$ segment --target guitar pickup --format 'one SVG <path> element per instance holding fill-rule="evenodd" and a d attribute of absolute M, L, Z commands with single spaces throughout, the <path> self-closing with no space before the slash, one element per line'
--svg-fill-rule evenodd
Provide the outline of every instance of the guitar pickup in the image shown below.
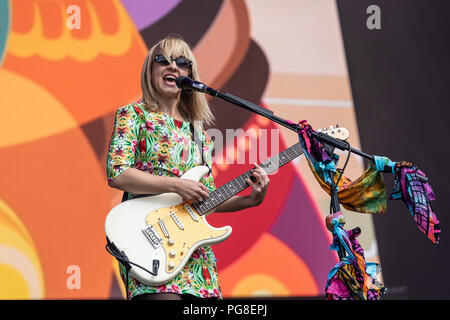
<path fill-rule="evenodd" d="M 182 222 L 179 219 L 175 212 L 171 211 L 173 212 L 170 212 L 170 215 L 172 219 L 173 219 L 175 223 L 178 227 L 179 229 L 184 230 L 184 226 Z"/>
<path fill-rule="evenodd" d="M 196 212 L 187 204 L 184 205 L 184 206 L 186 210 L 190 216 L 194 221 L 198 222 L 198 218 Z"/>
<path fill-rule="evenodd" d="M 170 235 L 163 221 L 159 217 L 158 219 L 158 223 L 165 237 L 168 238 L 170 237 Z"/>

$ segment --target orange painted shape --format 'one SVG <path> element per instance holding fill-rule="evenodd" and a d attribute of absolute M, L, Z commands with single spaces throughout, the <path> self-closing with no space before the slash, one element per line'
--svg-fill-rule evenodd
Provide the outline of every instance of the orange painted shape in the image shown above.
<path fill-rule="evenodd" d="M 32 7 L 34 10 L 35 15 L 40 15 L 42 23 L 42 33 L 45 38 L 50 38 L 55 39 L 59 37 L 62 33 L 62 29 L 66 27 L 65 24 L 65 9 L 61 2 L 49 1 L 41 1 L 37 3 L 33 3 L 33 1 L 27 1 L 28 5 Z M 12 10 L 15 10 L 14 6 Z"/>
<path fill-rule="evenodd" d="M 111 258 L 105 250 L 104 218 L 112 207 L 110 189 L 107 185 L 104 164 L 99 164 L 96 156 L 81 130 L 77 128 L 54 136 L 31 143 L 0 149 L 0 157 L 2 157 L 0 193 L 5 201 L 18 216 L 29 232 L 39 256 L 45 280 L 46 298 L 54 299 L 67 298 L 108 298 L 112 277 Z M 80 269 L 81 289 L 71 289 L 66 286 L 70 275 L 67 270 L 72 265 L 78 266 Z"/>
<path fill-rule="evenodd" d="M 41 86 L 18 74 L 4 69 L 0 69 L 0 87 L 5 90 L 0 96 L 0 104 L 3 116 L 6 120 L 0 128 L 0 148 L 33 141 L 77 127 L 77 123 L 63 105 L 49 92 Z"/>
<path fill-rule="evenodd" d="M 93 7 L 98 16 L 98 17 L 102 31 L 106 34 L 113 34 L 117 32 L 120 24 L 118 15 L 112 2 L 110 1 L 97 0 L 91 2 Z M 69 3 L 73 0 L 65 0 Z"/>
<path fill-rule="evenodd" d="M 14 0 L 10 2 L 13 9 L 11 11 L 12 18 L 11 19 L 11 30 L 20 33 L 26 33 L 30 31 L 34 23 L 36 18 L 35 13 L 35 9 L 36 5 L 32 1 Z"/>
<path fill-rule="evenodd" d="M 259 239 L 246 253 L 237 260 L 222 271 L 219 269 L 219 276 L 221 283 L 222 292 L 225 297 L 260 296 L 315 296 L 320 294 L 318 287 L 309 268 L 301 258 L 288 246 L 273 235 L 266 232 Z"/>
<path fill-rule="evenodd" d="M 261 274 L 255 273 L 256 274 L 251 274 L 241 279 L 233 289 L 232 295 L 238 297 L 256 296 L 261 297 L 284 296 L 290 296 L 289 291 L 287 287 L 280 280 L 273 276 L 265 274 Z"/>

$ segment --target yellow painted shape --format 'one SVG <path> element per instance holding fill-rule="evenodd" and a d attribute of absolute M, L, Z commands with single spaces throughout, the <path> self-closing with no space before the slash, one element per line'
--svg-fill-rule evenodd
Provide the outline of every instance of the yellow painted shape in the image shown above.
<path fill-rule="evenodd" d="M 28 242 L 32 239 L 31 238 L 26 230 L 26 238 L 23 234 L 23 229 L 21 230 L 17 228 L 10 225 L 6 225 L 1 222 L 4 222 L 0 220 L 0 245 L 4 245 L 12 247 L 17 249 L 25 255 L 30 258 L 31 261 L 36 268 L 40 268 L 39 258 L 38 260 L 37 252 L 32 243 Z M 4 215 L 4 211 L 0 211 L 0 217 Z M 0 261 L 1 263 L 1 256 Z"/>
<path fill-rule="evenodd" d="M 5 202 L 0 199 L 0 226 L 7 227 L 12 229 L 19 233 L 21 236 L 28 244 L 32 244 L 33 242 L 26 228 L 22 222 L 13 211 Z"/>
<path fill-rule="evenodd" d="M 118 31 L 114 34 L 105 34 L 102 30 L 98 17 L 98 13 L 89 1 L 85 1 L 88 8 L 88 13 L 81 12 L 81 28 L 84 20 L 89 16 L 91 20 L 92 32 L 90 37 L 86 39 L 80 39 L 76 38 L 71 35 L 71 30 L 64 25 L 60 37 L 56 38 L 45 38 L 43 31 L 43 23 L 41 15 L 36 4 L 34 4 L 34 11 L 35 19 L 31 30 L 24 34 L 11 31 L 7 51 L 15 56 L 22 58 L 26 58 L 36 55 L 49 60 L 58 61 L 68 57 L 84 62 L 91 61 L 101 54 L 113 56 L 120 56 L 125 54 L 130 49 L 135 32 L 135 28 L 126 11 L 118 0 L 112 0 L 117 11 L 119 24 Z M 61 13 L 62 19 L 65 23 L 68 15 L 65 11 L 65 7 L 61 5 Z"/>
<path fill-rule="evenodd" d="M 0 263 L 0 284 L 1 282 L 0 291 L 0 300 L 13 299 L 26 299 L 30 297 L 30 292 L 27 281 L 19 271 L 11 266 Z"/>
<path fill-rule="evenodd" d="M 22 277 L 26 279 L 28 291 L 33 295 L 27 298 L 43 298 L 44 294 L 44 280 L 43 273 L 38 253 L 35 247 L 31 236 L 24 225 L 16 214 L 5 202 L 0 199 L 0 264 L 6 265 L 10 268 L 21 270 Z M 6 278 L 9 285 L 18 279 L 17 277 Z M 7 282 L 1 281 L 1 287 Z M 19 280 L 18 285 L 22 286 Z"/>
<path fill-rule="evenodd" d="M 22 76 L 5 69 L 0 69 L 0 87 L 2 92 L 0 95 L 0 109 L 3 121 L 0 127 L 0 148 L 38 140 L 68 130 L 77 126 L 77 122 L 56 98 L 44 88 Z"/>
<path fill-rule="evenodd" d="M 266 296 L 270 297 L 275 296 L 289 296 L 290 292 L 286 286 L 280 281 L 274 277 L 266 274 L 252 274 L 247 276 L 240 280 L 238 284 L 233 288 L 232 295 L 236 297 L 259 297 Z"/>
<path fill-rule="evenodd" d="M 28 286 L 31 287 L 34 294 L 34 298 L 43 298 L 44 294 L 44 279 L 42 270 L 36 249 L 28 244 L 19 233 L 12 229 L 12 228 L 0 225 L 0 263 L 9 265 L 19 270 L 22 269 L 27 273 L 24 275 L 27 280 Z M 9 249 L 8 251 L 14 253 L 14 257 L 9 256 L 5 256 L 5 249 Z M 29 264 L 26 267 L 23 261 L 25 261 Z"/>
<path fill-rule="evenodd" d="M 227 297 L 270 296 L 313 296 L 319 294 L 319 290 L 313 276 L 312 272 L 300 256 L 287 245 L 275 236 L 269 233 L 264 233 L 258 240 L 249 250 L 230 265 L 219 272 L 219 277 L 221 281 L 222 294 Z"/>

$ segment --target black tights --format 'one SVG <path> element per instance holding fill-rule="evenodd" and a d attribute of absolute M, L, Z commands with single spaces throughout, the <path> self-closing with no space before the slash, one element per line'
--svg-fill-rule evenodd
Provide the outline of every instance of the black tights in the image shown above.
<path fill-rule="evenodd" d="M 202 299 L 195 296 L 188 294 L 183 294 L 183 295 L 172 293 L 155 293 L 151 294 L 144 294 L 138 295 L 132 298 L 132 300 L 193 300 Z"/>

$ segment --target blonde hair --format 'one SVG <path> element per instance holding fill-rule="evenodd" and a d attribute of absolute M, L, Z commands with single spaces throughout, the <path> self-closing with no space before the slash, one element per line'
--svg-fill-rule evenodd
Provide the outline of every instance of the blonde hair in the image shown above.
<path fill-rule="evenodd" d="M 166 58 L 183 56 L 192 61 L 192 66 L 189 72 L 189 77 L 196 81 L 200 81 L 198 70 L 198 65 L 189 45 L 184 40 L 182 37 L 176 34 L 171 34 L 154 45 L 149 51 L 144 62 L 141 74 L 142 99 L 148 111 L 155 111 L 159 110 L 158 100 L 158 95 L 154 88 L 151 81 L 153 60 L 157 54 L 163 54 Z M 183 90 L 181 94 L 180 101 L 178 108 L 183 117 L 193 124 L 199 125 L 203 128 L 206 125 L 211 125 L 214 121 L 214 117 L 209 106 L 204 93 Z"/>

